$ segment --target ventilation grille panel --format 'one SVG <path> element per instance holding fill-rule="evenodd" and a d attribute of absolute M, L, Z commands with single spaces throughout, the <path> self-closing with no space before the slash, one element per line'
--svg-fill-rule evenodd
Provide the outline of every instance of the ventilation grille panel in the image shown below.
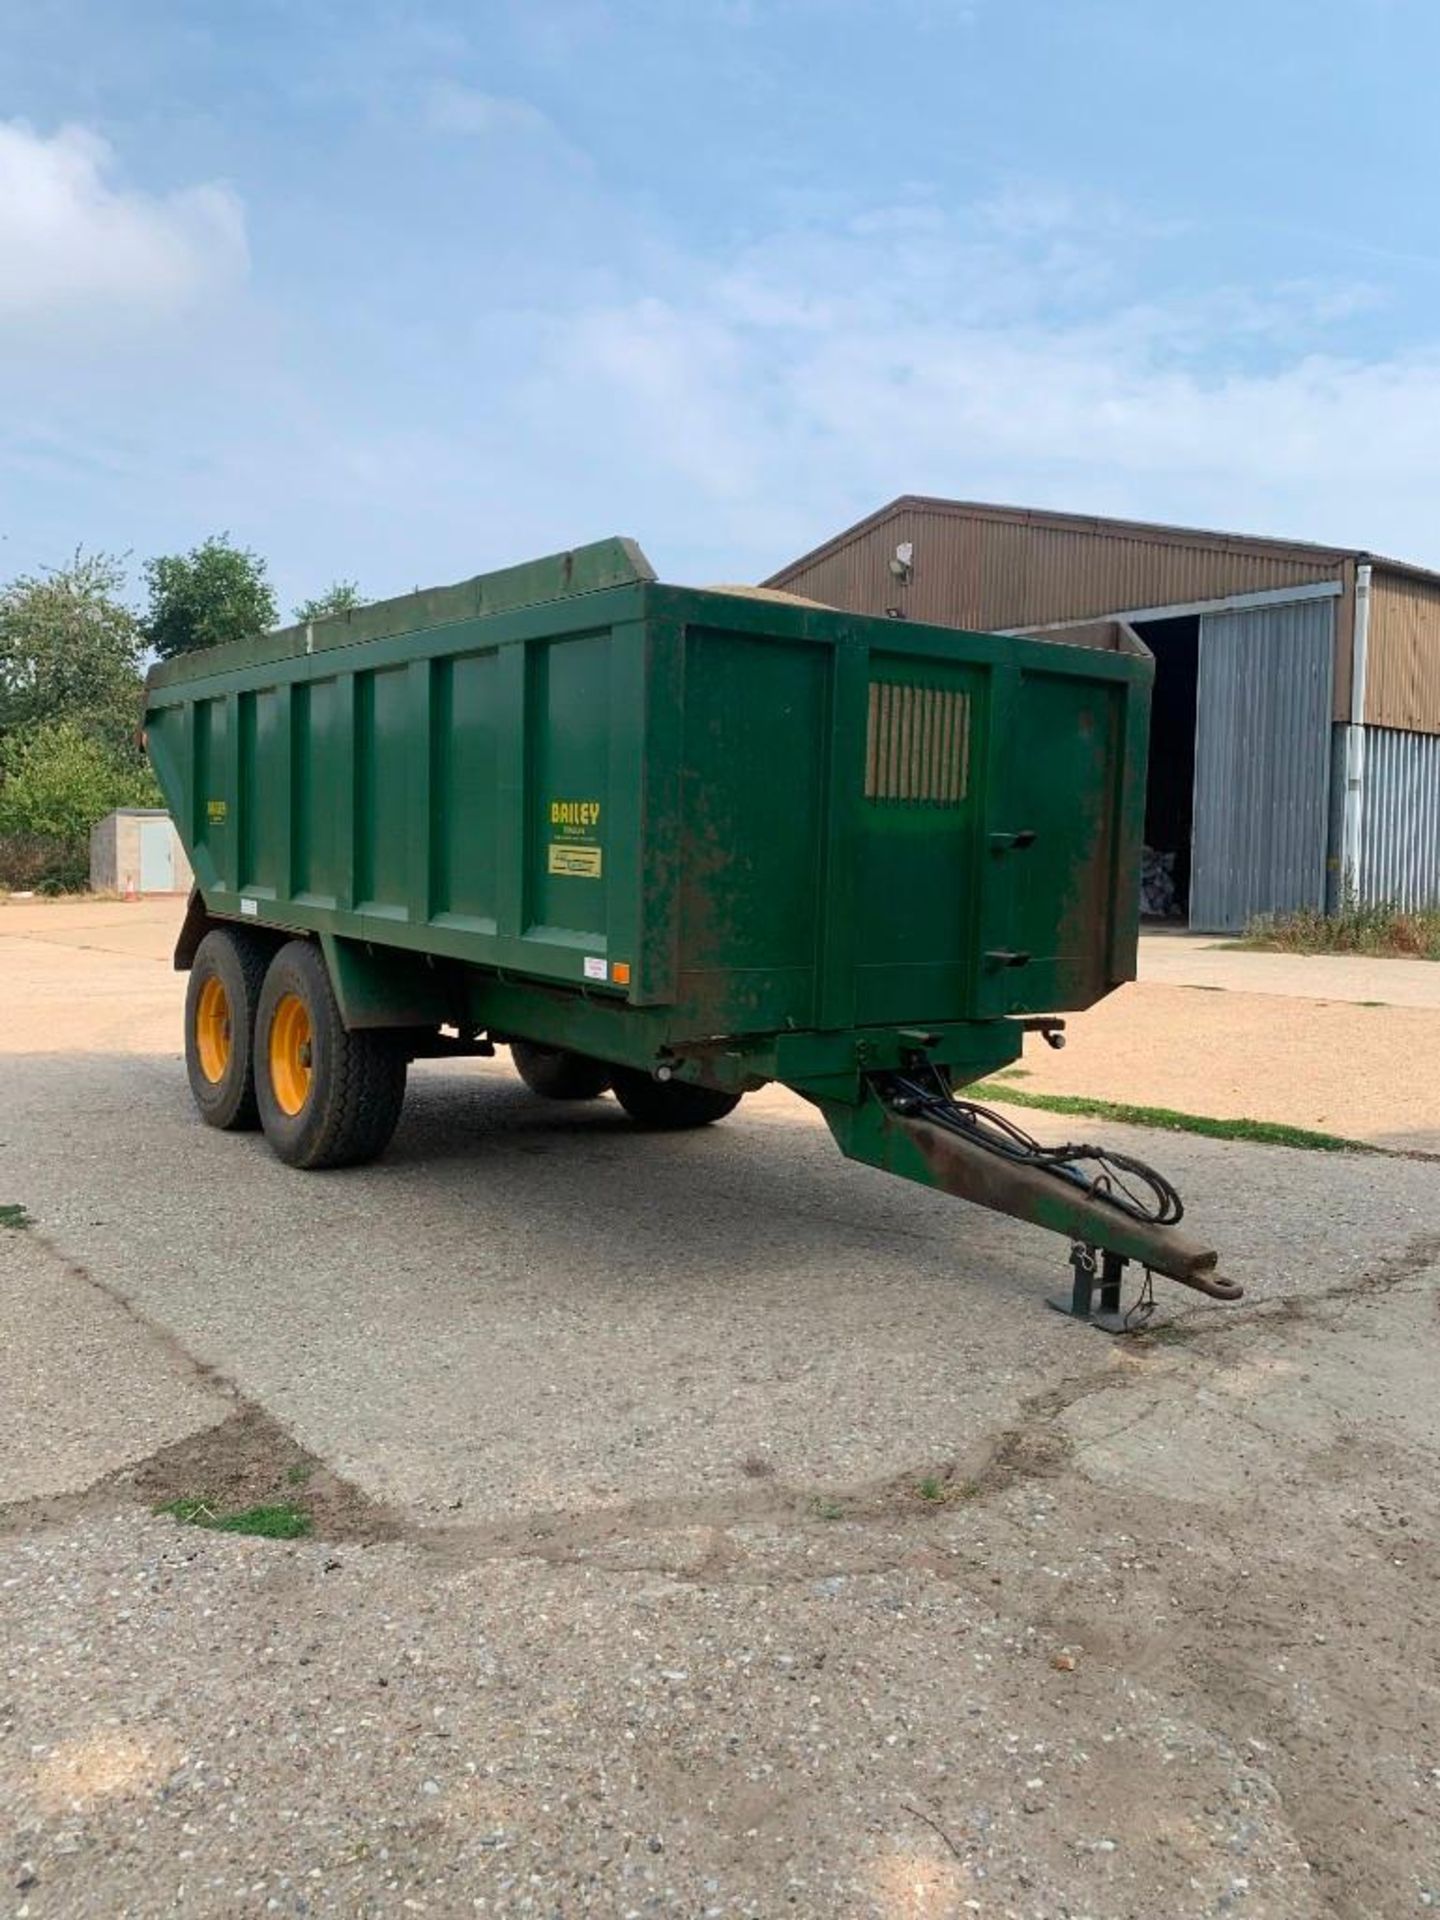
<path fill-rule="evenodd" d="M 877 801 L 959 805 L 968 792 L 970 713 L 970 696 L 961 692 L 874 680 L 869 690 L 865 795 Z"/>

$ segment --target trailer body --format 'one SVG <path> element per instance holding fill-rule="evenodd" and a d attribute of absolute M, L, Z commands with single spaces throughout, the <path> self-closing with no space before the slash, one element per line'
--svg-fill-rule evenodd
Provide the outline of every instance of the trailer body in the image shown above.
<path fill-rule="evenodd" d="M 1151 659 L 1118 629 L 1110 648 L 978 634 L 659 584 L 630 542 L 614 542 L 162 664 L 150 673 L 146 719 L 150 756 L 192 862 L 206 915 L 320 937 L 348 1025 L 501 1029 L 637 1065 L 669 1060 L 725 1085 L 771 1078 L 858 1094 L 860 1072 L 899 1057 L 901 1030 L 938 1031 L 938 1057 L 965 1078 L 1015 1056 L 1019 1016 L 1085 1007 L 1134 974 Z"/>

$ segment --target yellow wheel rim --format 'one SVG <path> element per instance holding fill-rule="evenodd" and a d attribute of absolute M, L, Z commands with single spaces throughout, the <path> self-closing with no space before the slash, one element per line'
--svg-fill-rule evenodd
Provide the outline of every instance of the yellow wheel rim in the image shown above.
<path fill-rule="evenodd" d="M 232 1047 L 232 1032 L 230 1008 L 226 991 L 218 976 L 211 975 L 202 985 L 195 1011 L 195 1044 L 201 1071 L 208 1083 L 217 1084 L 224 1078 L 230 1062 Z"/>
<path fill-rule="evenodd" d="M 309 1013 L 304 1001 L 295 993 L 287 993 L 278 1000 L 270 1025 L 268 1044 L 268 1062 L 270 1082 L 277 1104 L 286 1115 L 298 1115 L 309 1095 L 312 1078 L 312 1031 Z"/>

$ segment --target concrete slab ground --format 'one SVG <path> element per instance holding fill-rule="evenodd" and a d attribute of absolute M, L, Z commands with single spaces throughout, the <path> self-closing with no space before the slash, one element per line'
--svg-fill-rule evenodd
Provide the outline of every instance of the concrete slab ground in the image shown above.
<path fill-rule="evenodd" d="M 88 1274 L 66 1262 L 36 1233 L 13 1230 L 0 1233 L 0 1296 L 13 1343 L 7 1343 L 6 1391 L 0 1399 L 0 1505 L 35 1497 L 80 1492 L 120 1468 L 228 1417 L 230 1402 L 203 1385 L 188 1354 L 167 1344 L 116 1297 L 98 1294 Z"/>
<path fill-rule="evenodd" d="M 1035 1036 L 1026 1041 L 1023 1087 L 1030 1091 L 1087 1096 L 1208 1116 L 1278 1122 L 1406 1151 L 1440 1153 L 1440 1011 L 1159 984 L 1143 981 L 1126 985 L 1090 1010 L 1068 1016 L 1066 1049 L 1056 1054 Z"/>
<path fill-rule="evenodd" d="M 1311 955 L 1242 950 L 1225 938 L 1168 931 L 1141 934 L 1138 978 L 1147 984 L 1218 988 L 1254 994 L 1440 1011 L 1440 963 L 1417 959 L 1377 958 L 1355 955 Z"/>
<path fill-rule="evenodd" d="M 23 927 L 0 908 L 0 1202 L 23 1202 L 36 1222 L 0 1245 L 0 1342 L 21 1399 L 7 1412 L 0 1603 L 0 1855 L 17 1915 L 488 1914 L 927 1916 L 1392 1920 L 1440 1903 L 1440 1671 L 1431 1604 L 1440 1558 L 1435 1392 L 1440 1166 L 1103 1129 L 1172 1172 L 1249 1295 L 1233 1310 L 1170 1292 L 1168 1333 L 1117 1346 L 1042 1309 L 1064 1253 L 1046 1237 L 845 1164 L 800 1104 L 768 1092 L 717 1129 L 666 1140 L 634 1134 L 608 1100 L 567 1113 L 534 1100 L 500 1061 L 420 1068 L 391 1156 L 354 1174 L 297 1176 L 252 1138 L 199 1126 L 184 1083 L 169 921 L 149 905 Z M 176 1494 L 309 1503 L 318 1537 L 286 1543 L 183 1528 L 149 1508 Z"/>

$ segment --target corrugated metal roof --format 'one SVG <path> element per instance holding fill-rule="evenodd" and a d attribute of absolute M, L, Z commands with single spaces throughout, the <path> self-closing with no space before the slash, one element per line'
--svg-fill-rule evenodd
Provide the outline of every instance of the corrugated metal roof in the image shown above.
<path fill-rule="evenodd" d="M 1344 556 L 1330 550 L 1237 541 L 1008 510 L 967 508 L 915 498 L 904 500 L 776 577 L 831 604 L 869 613 L 896 611 L 916 620 L 984 629 L 1017 629 L 1112 615 L 1134 608 L 1220 599 L 1232 594 L 1332 582 L 1344 568 Z M 913 566 L 903 578 L 893 570 L 897 547 L 908 541 L 914 548 Z"/>
<path fill-rule="evenodd" d="M 1360 549 L 905 494 L 772 576 L 771 585 L 790 587 L 835 606 L 872 613 L 896 612 L 915 620 L 991 630 L 1022 630 L 1171 606 L 1196 606 L 1240 596 L 1336 582 L 1340 587 L 1333 676 L 1335 719 L 1349 718 L 1355 568 L 1367 562 L 1374 572 L 1366 720 L 1440 735 L 1440 575 Z M 914 565 L 903 579 L 891 569 L 898 545 L 907 540 L 914 546 Z"/>
<path fill-rule="evenodd" d="M 1043 527 L 1093 536 L 1132 536 L 1146 543 L 1167 542 L 1229 549 L 1246 554 L 1290 555 L 1303 561 L 1366 562 L 1382 569 L 1440 585 L 1440 572 L 1377 554 L 1370 550 L 1208 529 L 931 496 L 903 494 L 777 571 L 761 584 L 782 587 L 788 579 L 906 509 L 1032 528 Z"/>

